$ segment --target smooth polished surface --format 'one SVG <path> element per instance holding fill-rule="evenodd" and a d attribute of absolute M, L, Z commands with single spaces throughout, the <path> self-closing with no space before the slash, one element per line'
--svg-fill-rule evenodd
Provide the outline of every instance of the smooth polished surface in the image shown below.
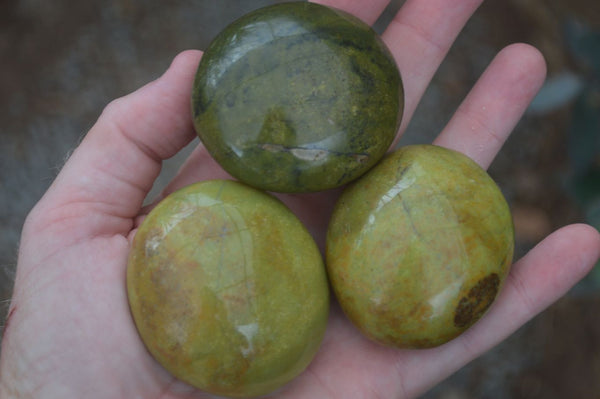
<path fill-rule="evenodd" d="M 174 193 L 161 202 L 146 218 L 135 236 L 128 265 L 127 284 L 131 310 L 140 336 L 155 359 L 176 377 L 201 389 L 215 394 L 236 397 L 248 397 L 266 394 L 280 387 L 305 369 L 316 352 L 323 336 L 328 314 L 329 295 L 325 270 L 318 248 L 299 220 L 279 201 L 271 196 L 237 182 L 217 180 L 194 184 Z"/>
<path fill-rule="evenodd" d="M 331 283 L 341 307 L 354 324 L 370 338 L 383 344 L 404 348 L 425 348 L 440 345 L 456 337 L 477 321 L 494 301 L 510 268 L 514 247 L 514 234 L 510 210 L 497 185 L 475 162 L 460 153 L 430 145 L 416 145 L 402 148 L 387 156 L 374 168 L 346 189 L 336 205 L 327 237 L 327 267 Z"/>
<path fill-rule="evenodd" d="M 318 191 L 342 185 L 356 178 L 368 170 L 385 154 L 394 138 L 400 122 L 403 106 L 402 83 L 394 59 L 382 41 L 369 26 L 349 14 L 320 5 L 306 2 L 291 2 L 267 7 L 248 14 L 232 24 L 216 37 L 204 54 L 196 76 L 192 98 L 194 121 L 199 137 L 213 157 L 233 176 L 253 186 L 272 191 L 289 192 Z"/>

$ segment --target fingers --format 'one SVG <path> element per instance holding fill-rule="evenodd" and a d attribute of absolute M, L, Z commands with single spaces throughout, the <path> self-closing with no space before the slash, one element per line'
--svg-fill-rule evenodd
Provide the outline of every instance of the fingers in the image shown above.
<path fill-rule="evenodd" d="M 405 93 L 405 103 L 403 120 L 400 129 L 400 133 L 404 131 L 414 112 L 425 90 L 456 37 L 472 14 L 483 0 L 460 0 L 456 1 L 438 0 L 407 0 L 384 33 L 383 38 L 394 55 L 402 77 Z"/>
<path fill-rule="evenodd" d="M 600 234 L 592 227 L 585 225 L 572 225 L 563 228 L 549 236 L 514 265 L 497 300 L 488 313 L 468 331 L 450 343 L 432 350 L 401 352 L 404 386 L 411 397 L 415 396 L 432 386 L 497 344 L 562 296 L 574 285 L 585 276 L 600 258 Z M 416 382 L 427 380 L 427 384 L 416 384 Z M 422 378 L 425 372 L 428 378 Z"/>
<path fill-rule="evenodd" d="M 544 81 L 546 72 L 545 62 L 540 52 L 531 46 L 524 44 L 514 44 L 504 49 L 498 54 L 462 103 L 450 121 L 434 143 L 463 153 L 474 159 L 482 168 L 487 168 L 517 123 Z"/>
<path fill-rule="evenodd" d="M 369 1 L 353 0 L 319 0 L 314 2 L 343 10 L 361 19 L 370 25 L 372 25 L 379 17 L 389 2 L 389 0 L 373 0 Z"/>
<path fill-rule="evenodd" d="M 404 5 L 384 34 L 384 38 L 393 53 L 402 73 L 405 89 L 405 111 L 401 131 L 405 127 L 424 91 L 455 38 L 482 0 L 461 0 L 457 2 L 448 2 L 444 0 L 423 1 L 419 0 L 408 0 Z M 345 10 L 369 23 L 373 23 L 383 11 L 389 2 L 381 0 L 366 1 L 354 0 L 319 0 L 314 2 Z M 195 151 L 192 157 L 198 158 L 187 163 L 194 166 L 184 166 L 178 175 L 186 174 L 191 170 L 198 170 L 201 166 L 213 170 L 211 160 L 201 151 Z M 189 177 L 176 177 L 176 182 L 165 189 L 165 195 L 182 186 L 182 182 L 190 181 Z"/>
<path fill-rule="evenodd" d="M 162 160 L 172 156 L 189 142 L 195 136 L 192 124 L 190 101 L 193 78 L 201 55 L 200 51 L 188 51 L 179 55 L 163 76 L 133 93 L 117 100 L 108 105 L 98 120 L 68 161 L 34 214 L 39 228 L 41 219 L 53 225 L 60 221 L 69 223 L 69 231 L 77 230 L 86 234 L 106 234 L 120 232 L 126 234 L 143 201 L 159 172 Z"/>

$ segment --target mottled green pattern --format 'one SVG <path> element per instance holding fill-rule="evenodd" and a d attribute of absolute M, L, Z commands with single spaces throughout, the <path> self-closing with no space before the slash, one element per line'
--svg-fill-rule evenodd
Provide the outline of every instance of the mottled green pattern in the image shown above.
<path fill-rule="evenodd" d="M 247 397 L 265 394 L 283 385 L 304 370 L 318 349 L 326 325 L 329 296 L 325 270 L 318 248 L 299 220 L 279 201 L 271 196 L 242 184 L 230 181 L 210 181 L 191 185 L 167 197 L 146 218 L 135 236 L 128 265 L 127 284 L 131 310 L 141 338 L 157 361 L 178 378 L 206 391 L 234 397 Z"/>
<path fill-rule="evenodd" d="M 510 210 L 500 190 L 484 170 L 464 155 L 441 147 L 422 145 L 405 147 L 387 156 L 374 168 L 346 189 L 336 206 L 328 231 L 326 260 L 331 283 L 344 312 L 369 337 L 383 344 L 406 348 L 421 348 L 439 345 L 457 336 L 483 315 L 495 298 L 510 267 L 514 246 L 514 235 Z"/>
<path fill-rule="evenodd" d="M 384 155 L 395 136 L 403 108 L 403 93 L 399 72 L 389 51 L 371 28 L 351 15 L 320 5 L 303 2 L 277 4 L 246 15 L 225 29 L 212 43 L 203 56 L 195 80 L 192 101 L 195 126 L 201 140 L 217 161 L 232 175 L 253 186 L 273 191 L 290 192 L 316 191 L 339 186 L 356 178 L 370 168 Z"/>

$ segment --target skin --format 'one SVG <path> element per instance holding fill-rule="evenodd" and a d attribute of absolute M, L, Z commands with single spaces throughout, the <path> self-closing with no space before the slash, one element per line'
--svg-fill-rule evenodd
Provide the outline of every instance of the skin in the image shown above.
<path fill-rule="evenodd" d="M 149 210 L 141 206 L 159 172 L 161 159 L 169 158 L 194 138 L 189 103 L 192 81 L 202 52 L 189 50 L 176 57 L 166 74 L 139 90 L 109 104 L 52 185 L 27 218 L 23 229 L 14 292 L 7 320 L 0 361 L 0 398 L 63 398 L 67 397 L 176 399 L 210 397 L 173 378 L 153 360 L 138 337 L 126 302 L 125 271 L 130 242 L 141 219 Z M 390 349 L 371 343 L 352 327 L 333 303 L 326 335 L 318 355 L 305 372 L 271 398 L 404 398 L 417 396 L 499 342 L 567 292 L 577 282 L 586 275 L 600 256 L 600 234 L 587 225 L 570 225 L 553 232 L 513 266 L 499 298 L 485 316 L 465 334 L 441 347 L 420 351 Z M 545 66 L 541 53 L 526 44 L 514 44 L 500 51 L 434 143 L 463 152 L 486 169 L 544 80 Z M 405 116 L 399 132 L 404 130 L 433 74 L 453 41 L 481 0 L 407 0 L 383 36 L 395 57 L 405 80 Z M 282 196 L 322 247 L 329 215 L 338 191 L 316 194 Z M 164 194 L 201 179 L 227 177 L 200 146 L 190 157 Z M 387 4 L 383 0 L 328 0 L 327 4 L 341 8 L 372 24 Z"/>

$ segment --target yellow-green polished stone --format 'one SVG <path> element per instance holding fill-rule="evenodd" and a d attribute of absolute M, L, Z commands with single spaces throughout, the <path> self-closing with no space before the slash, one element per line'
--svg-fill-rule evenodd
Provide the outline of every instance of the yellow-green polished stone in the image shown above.
<path fill-rule="evenodd" d="M 320 253 L 312 238 L 297 218 L 280 201 L 269 195 L 237 182 L 221 180 L 193 184 L 172 194 L 150 212 L 135 235 L 127 268 L 127 287 L 131 311 L 140 336 L 154 358 L 176 377 L 200 389 L 215 394 L 233 397 L 251 397 L 266 394 L 282 386 L 303 371 L 315 354 L 323 337 L 327 319 L 329 298 L 326 274 Z"/>
<path fill-rule="evenodd" d="M 330 280 L 341 307 L 352 322 L 368 337 L 383 344 L 403 348 L 425 348 L 440 345 L 456 337 L 477 321 L 494 301 L 510 268 L 514 246 L 514 234 L 510 210 L 500 190 L 488 174 L 469 158 L 457 152 L 430 145 L 406 146 L 388 155 L 375 167 L 345 190 L 335 208 L 327 235 L 326 261 Z"/>
<path fill-rule="evenodd" d="M 292 2 L 273 5 L 250 13 L 230 25 L 215 38 L 202 57 L 193 86 L 192 105 L 195 128 L 203 144 L 222 167 L 236 178 L 258 188 L 281 192 L 301 192 L 318 191 L 342 185 L 358 177 L 372 167 L 385 153 L 394 139 L 403 109 L 403 91 L 399 71 L 391 54 L 383 42 L 371 28 L 360 20 L 342 11 L 309 2 Z"/>

